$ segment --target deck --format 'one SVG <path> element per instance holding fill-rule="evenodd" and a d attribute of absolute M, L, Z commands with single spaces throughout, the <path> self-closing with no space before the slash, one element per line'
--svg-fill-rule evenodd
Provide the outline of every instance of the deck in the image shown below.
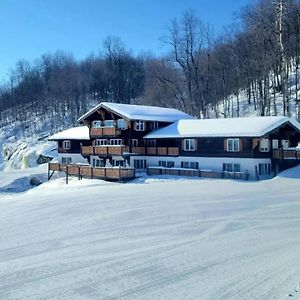
<path fill-rule="evenodd" d="M 113 167 L 100 167 L 94 168 L 88 165 L 84 165 L 72 164 L 69 165 L 57 163 L 48 163 L 48 178 L 49 180 L 55 171 L 61 172 L 65 172 L 66 178 L 69 176 L 77 176 L 79 180 L 83 178 L 98 179 L 108 180 L 115 181 L 126 181 L 131 180 L 135 178 L 135 168 Z"/>

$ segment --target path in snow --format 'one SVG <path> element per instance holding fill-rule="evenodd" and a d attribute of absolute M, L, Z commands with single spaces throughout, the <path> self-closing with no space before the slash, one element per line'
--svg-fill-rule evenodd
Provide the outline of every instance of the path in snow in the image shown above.
<path fill-rule="evenodd" d="M 290 292 L 297 298 L 294 289 L 300 280 L 300 190 L 299 179 L 294 179 L 286 173 L 277 179 L 261 182 L 240 182 L 220 180 L 182 179 L 148 179 L 143 183 L 118 184 L 94 180 L 71 180 L 67 187 L 62 179 L 53 180 L 24 193 L 2 196 L 0 203 L 0 299 L 287 299 Z"/>

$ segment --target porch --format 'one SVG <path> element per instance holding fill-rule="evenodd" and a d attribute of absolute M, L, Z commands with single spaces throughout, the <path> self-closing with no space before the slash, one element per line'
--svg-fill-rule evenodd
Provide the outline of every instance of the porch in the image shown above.
<path fill-rule="evenodd" d="M 68 176 L 76 176 L 80 179 L 84 178 L 97 179 L 101 179 L 111 181 L 126 181 L 131 180 L 135 178 L 135 169 L 127 167 L 92 167 L 88 165 L 70 164 L 69 165 L 57 163 L 48 163 L 48 180 L 50 180 L 55 171 L 60 172 L 64 172 L 66 175 L 66 183 L 68 183 Z"/>

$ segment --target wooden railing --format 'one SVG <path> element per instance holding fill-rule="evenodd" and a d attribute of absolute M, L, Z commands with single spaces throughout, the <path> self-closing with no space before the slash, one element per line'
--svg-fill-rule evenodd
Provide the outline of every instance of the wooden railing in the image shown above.
<path fill-rule="evenodd" d="M 81 152 L 83 156 L 89 155 L 87 156 L 94 155 L 101 156 L 101 155 L 105 156 L 110 155 L 119 155 L 121 156 L 124 152 L 128 152 L 129 150 L 129 148 L 125 146 L 82 146 L 81 148 Z"/>
<path fill-rule="evenodd" d="M 116 136 L 121 134 L 121 131 L 117 129 L 114 127 L 101 127 L 99 128 L 91 128 L 90 131 L 90 135 L 92 138 L 106 136 Z"/>
<path fill-rule="evenodd" d="M 300 149 L 274 149 L 273 152 L 273 159 L 287 160 L 289 159 L 300 160 Z"/>
<path fill-rule="evenodd" d="M 72 164 L 67 165 L 56 163 L 49 163 L 49 171 L 62 171 L 69 175 L 74 176 L 78 176 L 78 178 L 86 177 L 87 178 L 92 178 L 110 180 L 129 180 L 135 178 L 135 168 L 115 167 L 104 167 L 94 168 L 90 166 L 86 165 L 82 165 Z"/>
<path fill-rule="evenodd" d="M 170 175 L 181 176 L 196 177 L 215 178 L 236 179 L 243 180 L 247 180 L 249 179 L 249 175 L 248 173 L 240 172 L 217 172 L 205 170 L 193 169 L 172 168 L 154 167 L 149 167 L 147 170 L 148 175 Z"/>
<path fill-rule="evenodd" d="M 149 155 L 168 156 L 178 156 L 179 154 L 179 148 L 177 147 L 132 147 L 131 149 L 131 153 L 143 155 Z"/>

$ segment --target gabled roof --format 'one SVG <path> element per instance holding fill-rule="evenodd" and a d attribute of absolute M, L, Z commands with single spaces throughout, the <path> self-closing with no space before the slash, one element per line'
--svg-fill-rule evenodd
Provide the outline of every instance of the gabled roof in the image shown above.
<path fill-rule="evenodd" d="M 57 133 L 49 137 L 48 140 L 90 140 L 89 132 L 89 128 L 86 126 L 81 126 L 79 127 L 74 127 Z"/>
<path fill-rule="evenodd" d="M 168 122 L 174 122 L 180 119 L 192 119 L 193 117 L 179 110 L 170 108 L 166 108 L 150 106 L 137 105 L 123 104 L 106 102 L 102 102 L 91 110 L 79 118 L 78 121 L 79 123 L 85 119 L 100 108 L 104 108 L 121 116 L 128 119 L 133 120 L 155 121 Z"/>
<path fill-rule="evenodd" d="M 300 131 L 300 124 L 295 119 L 286 117 L 274 116 L 269 117 L 249 117 L 237 118 L 215 119 L 208 119 L 180 120 L 166 127 L 162 128 L 150 133 L 143 138 L 150 138 L 148 139 L 159 138 L 173 138 L 196 137 L 261 137 L 286 123 L 290 123 L 294 127 Z"/>

